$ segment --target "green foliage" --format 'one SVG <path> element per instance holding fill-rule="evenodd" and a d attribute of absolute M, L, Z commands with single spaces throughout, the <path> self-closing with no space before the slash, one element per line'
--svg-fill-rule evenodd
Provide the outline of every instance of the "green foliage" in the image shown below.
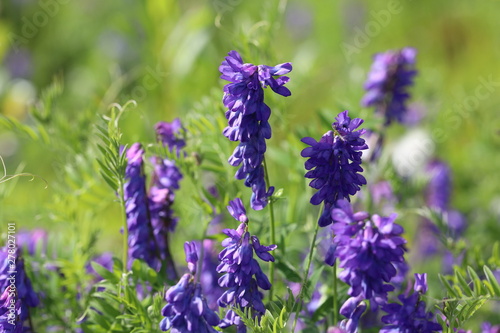
<path fill-rule="evenodd" d="M 110 271 L 96 263 L 91 263 L 94 270 L 104 279 L 93 286 L 94 291 L 90 294 L 87 307 L 80 319 L 84 332 L 132 332 L 136 333 L 157 332 L 161 318 L 160 312 L 163 305 L 163 288 L 159 282 L 158 274 L 141 261 L 134 261 L 132 268 L 126 275 L 122 275 L 122 262 L 115 258 L 114 269 Z"/>
<path fill-rule="evenodd" d="M 287 332 L 287 322 L 295 304 L 295 300 L 290 290 L 288 288 L 288 296 L 287 301 L 277 297 L 277 301 L 273 301 L 268 304 L 265 314 L 260 317 L 254 315 L 253 311 L 249 308 L 243 308 L 235 307 L 231 309 L 236 312 L 235 313 L 239 315 L 250 333 L 270 333 Z"/>
<path fill-rule="evenodd" d="M 97 145 L 98 148 L 101 153 L 101 158 L 97 159 L 97 161 L 101 167 L 100 173 L 106 182 L 112 189 L 118 193 L 122 194 L 122 185 L 124 184 L 125 170 L 127 164 L 126 157 L 127 145 L 122 146 L 121 141 L 122 134 L 118 123 L 120 118 L 129 104 L 137 105 L 135 101 L 128 101 L 123 107 L 118 104 L 113 104 L 111 107 L 111 112 L 110 116 L 103 116 L 105 126 L 96 125 L 97 136 L 103 141 Z"/>
<path fill-rule="evenodd" d="M 446 288 L 447 296 L 443 301 L 438 303 L 437 307 L 441 312 L 445 316 L 446 320 L 441 319 L 440 321 L 445 332 L 454 332 L 454 328 L 461 328 L 487 301 L 500 300 L 500 285 L 488 266 L 484 266 L 483 270 L 485 278 L 480 278 L 481 274 L 475 271 L 469 266 L 467 269 L 467 275 L 463 275 L 457 268 L 452 276 L 448 276 L 438 275 L 442 285 Z"/>

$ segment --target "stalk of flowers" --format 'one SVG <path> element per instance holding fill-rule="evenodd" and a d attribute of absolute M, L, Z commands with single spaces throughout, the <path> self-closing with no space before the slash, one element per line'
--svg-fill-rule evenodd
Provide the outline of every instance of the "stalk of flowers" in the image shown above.
<path fill-rule="evenodd" d="M 229 159 L 229 163 L 233 166 L 241 166 L 235 174 L 236 179 L 245 179 L 245 186 L 252 188 L 251 209 L 260 210 L 268 204 L 268 197 L 272 195 L 274 188 L 268 184 L 266 185 L 263 163 L 266 149 L 266 139 L 271 139 L 271 128 L 268 121 L 272 110 L 264 102 L 264 89 L 268 86 L 276 93 L 283 96 L 290 96 L 291 92 L 284 85 L 289 81 L 288 77 L 282 75 L 289 73 L 292 69 L 291 63 L 284 63 L 272 67 L 264 65 L 256 65 L 248 63 L 244 63 L 238 51 L 230 51 L 219 68 L 221 78 L 232 83 L 224 85 L 224 93 L 223 102 L 227 110 L 225 115 L 228 120 L 228 125 L 222 133 L 230 140 L 240 142 Z"/>
<path fill-rule="evenodd" d="M 394 290 L 394 286 L 389 283 L 397 274 L 396 266 L 405 262 L 403 255 L 406 250 L 404 245 L 406 241 L 400 236 L 404 231 L 402 227 L 394 222 L 397 215 L 393 214 L 388 217 L 376 215 L 371 216 L 366 212 L 358 212 L 354 213 L 350 204 L 347 200 L 340 200 L 336 203 L 336 207 L 331 212 L 331 217 L 334 222 L 332 228 L 334 236 L 332 249 L 325 261 L 330 265 L 334 265 L 335 259 L 339 259 L 339 267 L 345 269 L 338 275 L 341 280 L 349 285 L 348 295 L 351 296 L 340 309 L 340 313 L 348 318 L 343 323 L 343 327 L 349 332 L 355 332 L 359 318 L 364 311 L 364 300 L 369 300 L 372 310 L 376 310 L 380 306 L 386 304 L 388 292 Z"/>
<path fill-rule="evenodd" d="M 425 190 L 425 202 L 428 207 L 442 214 L 442 216 L 447 226 L 447 231 L 445 235 L 441 235 L 439 228 L 430 220 L 426 218 L 423 219 L 419 228 L 417 242 L 420 249 L 419 254 L 424 258 L 431 256 L 443 251 L 439 238 L 444 236 L 456 240 L 461 237 L 467 226 L 465 217 L 459 212 L 450 208 L 450 201 L 452 190 L 451 170 L 447 163 L 437 160 L 432 160 L 426 167 L 426 172 L 430 178 Z M 460 255 L 456 256 L 446 249 L 443 256 L 443 267 L 445 272 L 451 272 L 453 264 L 459 264 L 461 260 Z"/>
<path fill-rule="evenodd" d="M 413 79 L 417 72 L 415 68 L 416 49 L 407 47 L 400 50 L 393 50 L 383 53 L 379 53 L 374 56 L 374 61 L 364 86 L 366 93 L 362 100 L 362 105 L 367 107 L 373 106 L 377 113 L 385 117 L 385 125 L 388 125 L 395 120 L 402 123 L 407 112 L 407 108 L 406 103 L 410 96 L 406 89 L 413 84 Z"/>
<path fill-rule="evenodd" d="M 175 198 L 175 191 L 179 189 L 179 182 L 184 177 L 174 161 L 167 158 L 161 158 L 155 155 L 151 159 L 154 168 L 149 191 L 149 207 L 152 227 L 156 243 L 159 249 L 161 259 L 166 269 L 168 278 L 173 279 L 177 279 L 173 260 L 169 246 L 169 234 L 175 231 L 178 220 L 174 215 L 172 208 Z M 155 126 L 155 130 L 159 141 L 172 152 L 175 151 L 178 158 L 182 149 L 186 144 L 184 140 L 181 136 L 183 129 L 180 120 L 177 118 L 170 123 L 166 122 L 158 122 Z"/>
<path fill-rule="evenodd" d="M 144 164 L 143 159 L 144 151 L 140 143 L 135 143 L 126 151 L 127 163 L 125 174 L 125 178 L 127 181 L 124 185 L 124 194 L 125 206 L 128 230 L 128 246 L 129 260 L 128 265 L 130 266 L 134 258 L 143 260 L 152 268 L 158 271 L 161 266 L 161 261 L 159 255 L 159 249 L 156 243 L 150 219 L 150 215 L 148 199 L 146 192 L 146 178 L 144 172 Z"/>
<path fill-rule="evenodd" d="M 29 307 L 38 307 L 39 301 L 38 295 L 33 290 L 30 280 L 26 274 L 25 269 L 24 262 L 19 249 L 13 253 L 14 250 L 6 246 L 0 249 L 0 290 L 3 292 L 0 296 L 0 332 L 27 332 L 31 330 L 27 327 L 22 326 L 29 318 Z M 15 265 L 12 262 L 10 255 L 15 258 Z"/>
<path fill-rule="evenodd" d="M 202 293 L 201 284 L 195 280 L 198 259 L 196 242 L 186 242 L 184 246 L 189 273 L 184 274 L 176 285 L 169 288 L 166 293 L 165 298 L 168 303 L 162 310 L 162 314 L 165 318 L 162 319 L 159 326 L 162 331 L 170 330 L 171 333 L 184 333 L 188 332 L 203 333 L 212 333 L 219 332 L 212 327 L 218 325 L 220 320 L 216 313 L 210 309 L 205 298 Z"/>
<path fill-rule="evenodd" d="M 425 294 L 427 290 L 427 274 L 415 274 L 414 292 L 409 295 L 402 294 L 398 296 L 400 303 L 391 303 L 383 305 L 382 308 L 388 314 L 382 317 L 382 322 L 386 324 L 380 331 L 380 333 L 392 333 L 396 332 L 403 333 L 429 333 L 441 331 L 442 327 L 434 319 L 434 313 L 426 311 L 426 304 L 422 299 L 421 295 Z"/>
<path fill-rule="evenodd" d="M 336 116 L 336 121 L 332 125 L 333 131 L 329 131 L 318 141 L 310 137 L 305 137 L 301 141 L 311 146 L 302 150 L 301 156 L 309 158 L 305 163 L 305 170 L 309 170 L 304 177 L 312 179 L 309 186 L 318 190 L 312 197 L 310 201 L 314 206 L 323 202 L 325 207 L 318 222 L 321 228 L 332 223 L 330 212 L 337 200 L 344 199 L 350 200 L 350 196 L 359 191 L 361 186 L 366 184 L 366 180 L 360 173 L 364 170 L 361 166 L 362 150 L 369 148 L 361 136 L 365 133 L 364 129 L 356 130 L 364 121 L 359 118 L 351 119 L 348 115 L 348 111 L 343 111 Z"/>
<path fill-rule="evenodd" d="M 184 140 L 181 135 L 183 130 L 182 124 L 179 118 L 175 118 L 171 123 L 165 122 L 158 122 L 155 126 L 155 130 L 159 141 L 162 142 L 163 146 L 168 147 L 169 151 L 171 152 L 175 151 L 179 157 L 181 149 L 185 147 L 186 144 Z"/>
<path fill-rule="evenodd" d="M 266 290 L 270 290 L 271 284 L 267 276 L 263 273 L 257 260 L 253 258 L 255 253 L 261 260 L 274 262 L 274 257 L 268 252 L 277 248 L 276 245 L 265 246 L 261 245 L 259 239 L 248 231 L 248 219 L 241 199 L 237 198 L 229 202 L 228 211 L 240 224 L 236 230 L 232 229 L 226 229 L 222 232 L 228 236 L 222 243 L 223 249 L 218 256 L 221 262 L 217 268 L 217 272 L 225 274 L 219 278 L 219 285 L 227 289 L 218 301 L 219 306 L 224 308 L 228 307 L 239 307 L 242 311 L 245 308 L 250 308 L 253 315 L 259 317 L 265 313 L 265 308 L 262 301 L 263 295 L 259 288 Z M 246 328 L 240 317 L 230 308 L 218 327 L 224 328 L 235 325 L 238 333 L 246 333 Z"/>

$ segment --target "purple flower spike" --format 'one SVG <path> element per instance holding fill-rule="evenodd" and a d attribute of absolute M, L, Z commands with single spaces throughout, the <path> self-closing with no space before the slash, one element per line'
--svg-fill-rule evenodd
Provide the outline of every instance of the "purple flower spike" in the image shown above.
<path fill-rule="evenodd" d="M 392 303 L 383 305 L 382 309 L 389 314 L 382 317 L 382 322 L 386 324 L 380 331 L 380 333 L 392 333 L 396 332 L 409 333 L 431 333 L 441 331 L 443 327 L 434 321 L 434 314 L 431 312 L 426 312 L 426 305 L 424 301 L 420 299 L 420 295 L 425 293 L 427 290 L 426 274 L 415 274 L 416 279 L 414 288 L 415 292 L 408 296 L 402 295 L 398 296 L 400 303 Z"/>
<path fill-rule="evenodd" d="M 309 159 L 305 163 L 305 167 L 308 171 L 304 177 L 312 179 L 309 185 L 319 191 L 314 194 L 310 201 L 314 206 L 324 202 L 326 208 L 318 222 L 321 227 L 326 226 L 332 223 L 330 216 L 330 209 L 334 207 L 337 200 L 344 199 L 350 200 L 350 196 L 359 191 L 361 186 L 366 184 L 366 179 L 359 173 L 363 171 L 361 164 L 362 150 L 369 148 L 361 136 L 365 133 L 364 129 L 356 130 L 364 121 L 358 118 L 352 119 L 348 116 L 348 111 L 344 111 L 336 117 L 336 122 L 332 124 L 334 131 L 327 132 L 318 143 L 314 138 L 307 137 L 300 140 L 310 146 L 302 150 L 301 156 Z"/>
<path fill-rule="evenodd" d="M 34 291 L 31 282 L 25 271 L 24 261 L 21 255 L 19 248 L 14 254 L 9 252 L 9 248 L 6 246 L 0 249 L 0 332 L 25 332 L 23 324 L 28 318 L 28 307 L 36 307 L 40 304 L 38 296 Z M 10 289 L 13 282 L 15 285 L 15 290 Z M 10 311 L 14 305 L 14 312 Z M 12 261 L 12 255 L 16 259 Z M 13 312 L 17 316 L 12 316 Z"/>
<path fill-rule="evenodd" d="M 348 201 L 340 201 L 339 205 L 344 208 L 340 211 L 332 210 L 332 216 L 339 216 L 332 227 L 335 234 L 333 242 L 334 253 L 329 256 L 339 259 L 339 267 L 345 269 L 340 273 L 339 278 L 350 286 L 348 293 L 352 298 L 351 302 L 358 301 L 365 299 L 369 300 L 373 310 L 387 302 L 387 293 L 395 288 L 388 283 L 397 275 L 396 265 L 404 263 L 405 241 L 401 236 L 403 228 L 394 222 L 396 214 L 386 217 L 375 215 L 370 217 L 364 212 L 352 214 L 352 208 L 346 206 Z M 348 310 L 346 314 L 341 312 L 345 317 L 352 318 Z M 328 263 L 333 263 L 332 257 Z"/>
<path fill-rule="evenodd" d="M 406 117 L 407 109 L 406 103 L 410 96 L 406 89 L 413 84 L 413 79 L 417 72 L 414 68 L 416 55 L 416 50 L 412 48 L 404 48 L 401 50 L 375 54 L 373 64 L 364 87 L 367 92 L 362 100 L 362 105 L 367 107 L 371 106 L 375 107 L 376 112 L 384 116 L 386 126 L 395 120 L 403 124 Z"/>
<path fill-rule="evenodd" d="M 418 292 L 424 294 L 426 293 L 428 288 L 427 285 L 427 275 L 426 273 L 422 274 L 415 273 L 415 283 L 414 288 L 415 292 Z"/>
<path fill-rule="evenodd" d="M 171 123 L 165 122 L 158 122 L 155 126 L 155 130 L 157 134 L 158 140 L 162 142 L 164 146 L 168 146 L 170 153 L 175 149 L 178 157 L 180 152 L 180 151 L 186 144 L 184 140 L 181 136 L 181 132 L 184 130 L 181 123 L 180 119 L 176 117 Z"/>
<path fill-rule="evenodd" d="M 239 306 L 242 308 L 251 308 L 253 316 L 262 316 L 265 312 L 265 308 L 262 301 L 263 295 L 258 289 L 268 290 L 272 287 L 269 280 L 262 270 L 257 260 L 253 258 L 255 252 L 260 259 L 267 262 L 274 261 L 274 258 L 269 252 L 276 249 L 276 245 L 266 246 L 261 245 L 257 237 L 248 232 L 246 223 L 241 223 L 237 230 L 229 229 L 222 230 L 228 237 L 222 243 L 223 249 L 219 255 L 220 263 L 217 268 L 217 272 L 225 274 L 219 278 L 219 285 L 227 289 L 218 301 L 219 306 L 223 307 L 234 306 Z M 246 332 L 246 328 L 240 318 L 231 309 L 226 314 L 225 318 L 220 323 L 219 327 L 224 328 L 235 325 L 238 331 L 242 333 Z M 238 200 L 234 200 L 233 203 L 238 202 Z"/>
<path fill-rule="evenodd" d="M 242 223 L 247 223 L 248 219 L 246 215 L 246 210 L 240 198 L 237 198 L 229 202 L 229 206 L 227 206 L 227 208 L 230 214 L 238 221 Z"/>
<path fill-rule="evenodd" d="M 198 260 L 197 247 L 195 242 L 185 242 L 184 247 L 185 252 L 186 256 L 186 261 L 188 264 L 188 268 L 191 274 L 196 274 L 196 267 Z"/>
<path fill-rule="evenodd" d="M 271 128 L 268 120 L 272 111 L 264 102 L 264 88 L 268 86 L 276 93 L 283 96 L 291 96 L 290 91 L 284 86 L 290 79 L 285 76 L 280 76 L 290 72 L 293 66 L 289 63 L 284 63 L 273 67 L 262 65 L 257 66 L 249 63 L 244 63 L 239 53 L 235 51 L 230 51 L 218 70 L 222 73 L 221 79 L 232 82 L 224 86 L 224 93 L 223 102 L 227 110 L 225 114 L 228 124 L 223 133 L 229 140 L 240 142 L 227 162 L 233 166 L 240 166 L 235 175 L 235 179 L 245 179 L 245 186 L 250 187 L 253 192 L 251 199 L 251 207 L 255 210 L 261 210 L 268 204 L 268 198 L 273 194 L 274 188 L 265 182 L 264 169 L 262 165 L 266 148 L 266 139 L 271 138 Z"/>
<path fill-rule="evenodd" d="M 219 325 L 220 320 L 218 316 L 214 311 L 210 309 L 205 298 L 202 293 L 202 289 L 200 283 L 195 281 L 196 264 L 198 260 L 196 242 L 186 242 L 184 246 L 186 254 L 186 259 L 190 273 L 183 275 L 177 284 L 169 288 L 166 293 L 165 298 L 168 303 L 162 310 L 162 314 L 165 318 L 162 319 L 159 326 L 162 331 L 169 331 L 175 333 L 197 332 L 208 333 L 214 333 L 219 332 L 212 327 Z"/>
<path fill-rule="evenodd" d="M 128 229 L 129 261 L 128 265 L 130 266 L 133 259 L 140 259 L 145 261 L 152 268 L 158 271 L 161 266 L 161 262 L 159 256 L 159 250 L 156 246 L 151 225 L 148 198 L 146 191 L 146 179 L 143 169 L 143 159 L 144 151 L 139 143 L 134 143 L 128 150 L 126 155 L 128 163 L 125 172 L 125 177 L 127 181 L 124 185 L 124 195 Z"/>
<path fill-rule="evenodd" d="M 428 206 L 442 211 L 446 211 L 449 207 L 449 205 L 451 194 L 451 172 L 449 167 L 446 163 L 436 160 L 428 164 L 426 170 L 431 176 L 429 183 L 426 190 L 426 202 Z"/>

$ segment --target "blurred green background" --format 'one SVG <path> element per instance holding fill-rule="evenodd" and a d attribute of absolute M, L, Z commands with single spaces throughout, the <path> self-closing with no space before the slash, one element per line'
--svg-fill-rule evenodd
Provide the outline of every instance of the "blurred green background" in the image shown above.
<path fill-rule="evenodd" d="M 328 125 L 341 110 L 348 109 L 351 116 L 366 118 L 368 128 L 373 122 L 372 110 L 360 107 L 364 83 L 374 53 L 409 46 L 418 49 L 416 85 L 411 89 L 412 100 L 422 113 L 423 119 L 420 125 L 430 137 L 435 149 L 428 154 L 449 162 L 453 171 L 453 207 L 466 214 L 471 225 L 467 236 L 471 244 L 499 239 L 500 194 L 500 111 L 500 1 L 441 1 L 352 1 L 291 0 L 247 1 L 237 0 L 185 1 L 3 0 L 0 4 L 0 154 L 5 161 L 7 173 L 28 172 L 46 179 L 48 187 L 39 179 L 20 178 L 0 185 L 0 221 L 16 221 L 21 228 L 47 227 L 63 240 L 68 229 L 85 238 L 85 231 L 100 229 L 99 249 L 120 251 L 120 213 L 113 194 L 101 179 L 95 161 L 96 153 L 93 126 L 113 101 L 122 104 L 133 98 L 139 105 L 121 121 L 124 142 L 154 142 L 153 125 L 159 120 L 188 119 L 188 138 L 197 143 L 190 151 L 209 143 L 218 135 L 229 156 L 232 145 L 219 134 L 223 126 L 222 83 L 217 68 L 229 50 L 239 50 L 246 62 L 270 65 L 290 61 L 294 67 L 288 85 L 293 95 L 285 99 L 268 94 L 266 98 L 272 109 L 273 138 L 269 142 L 270 174 L 274 184 L 295 199 L 278 207 L 280 218 L 314 219 L 307 199 L 311 194 L 303 177 L 303 161 L 297 157 L 302 147 L 298 134 L 307 134 L 317 138 L 329 129 Z M 191 187 L 186 180 L 176 202 L 177 213 L 188 221 L 183 225 L 198 228 L 200 215 L 188 197 Z M 189 119 L 199 119 L 204 113 L 214 126 L 210 135 L 189 127 Z M 389 131 L 388 144 L 398 142 L 407 128 L 396 124 Z M 186 227 L 180 229 L 181 235 L 193 233 Z M 226 167 L 227 174 L 232 175 L 234 168 Z M 240 182 L 239 191 L 248 195 Z"/>

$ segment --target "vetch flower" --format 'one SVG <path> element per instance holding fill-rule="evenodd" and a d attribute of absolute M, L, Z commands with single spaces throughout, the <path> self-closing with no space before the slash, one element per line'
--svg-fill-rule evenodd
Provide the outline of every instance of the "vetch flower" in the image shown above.
<path fill-rule="evenodd" d="M 0 294 L 0 332 L 9 332 L 13 329 L 13 332 L 22 332 L 27 331 L 23 328 L 23 324 L 28 318 L 29 308 L 39 306 L 39 297 L 34 291 L 30 280 L 26 274 L 23 258 L 19 249 L 15 250 L 6 246 L 0 249 L 0 292 L 3 294 Z M 13 263 L 12 255 L 15 259 Z"/>
<path fill-rule="evenodd" d="M 408 47 L 400 50 L 376 54 L 369 74 L 364 86 L 366 93 L 362 100 L 362 105 L 367 107 L 371 106 L 375 107 L 376 112 L 384 116 L 386 126 L 395 120 L 401 123 L 405 120 L 407 109 L 406 103 L 410 96 L 406 89 L 413 84 L 413 79 L 417 72 L 414 68 L 415 66 L 416 50 Z"/>
<path fill-rule="evenodd" d="M 127 181 L 124 185 L 124 196 L 126 213 L 128 230 L 129 262 L 130 266 L 133 259 L 140 259 L 145 261 L 152 268 L 158 271 L 161 266 L 161 262 L 159 256 L 159 250 L 156 244 L 150 219 L 149 202 L 146 190 L 146 178 L 144 174 L 143 158 L 144 152 L 140 143 L 135 143 L 126 151 L 127 164 L 125 172 L 125 177 Z"/>
<path fill-rule="evenodd" d="M 208 306 L 205 297 L 203 296 L 201 286 L 199 282 L 195 282 L 195 275 L 198 258 L 197 249 L 195 242 L 186 242 L 184 246 L 186 255 L 186 259 L 190 272 L 183 275 L 177 284 L 169 288 L 166 293 L 165 298 L 168 303 L 162 310 L 162 314 L 164 317 L 160 323 L 160 330 L 165 331 L 169 330 L 173 333 L 184 333 L 188 332 L 205 333 L 212 333 L 219 332 L 211 326 L 217 326 L 220 320 L 216 313 L 211 310 Z"/>
<path fill-rule="evenodd" d="M 174 232 L 179 219 L 174 216 L 173 206 L 175 198 L 175 190 L 179 188 L 179 182 L 183 177 L 173 161 L 166 159 L 162 159 L 155 156 L 151 160 L 154 166 L 153 174 L 148 196 L 149 202 L 149 211 L 154 238 L 160 254 L 160 258 L 163 262 L 167 271 L 167 276 L 171 279 L 178 279 L 173 260 L 169 246 L 170 242 L 169 237 L 170 233 Z"/>
<path fill-rule="evenodd" d="M 271 139 L 271 128 L 268 121 L 272 110 L 264 102 L 264 88 L 268 86 L 276 93 L 285 96 L 291 96 L 290 91 L 284 86 L 290 79 L 285 76 L 280 76 L 290 72 L 293 66 L 289 63 L 284 63 L 273 67 L 262 65 L 255 65 L 248 63 L 244 63 L 239 53 L 231 50 L 219 68 L 222 79 L 232 82 L 224 86 L 224 93 L 223 102 L 227 110 L 225 114 L 228 124 L 223 133 L 229 140 L 240 142 L 229 159 L 229 163 L 233 166 L 240 166 L 235 175 L 236 179 L 245 179 L 245 186 L 250 187 L 253 193 L 251 200 L 251 207 L 256 210 L 261 210 L 267 205 L 268 197 L 272 195 L 274 188 L 265 182 L 263 162 L 266 145 L 266 139 Z"/>
<path fill-rule="evenodd" d="M 430 175 L 430 179 L 426 189 L 426 202 L 427 206 L 437 209 L 441 211 L 446 211 L 449 207 L 452 187 L 451 182 L 451 172 L 449 166 L 442 161 L 434 160 L 429 163 L 426 168 L 426 172 Z"/>
<path fill-rule="evenodd" d="M 300 140 L 310 146 L 302 150 L 301 156 L 309 159 L 305 163 L 306 170 L 310 170 L 304 176 L 313 180 L 308 184 L 319 191 L 314 194 L 310 200 L 311 204 L 317 205 L 324 201 L 325 209 L 318 222 L 321 227 L 331 224 L 330 212 L 337 200 L 344 199 L 350 200 L 350 196 L 359 191 L 361 186 L 366 184 L 366 179 L 360 174 L 363 170 L 361 166 L 362 151 L 368 148 L 364 139 L 360 137 L 365 133 L 364 129 L 356 130 L 364 121 L 359 118 L 351 119 L 348 115 L 348 111 L 343 111 L 336 118 L 336 122 L 332 123 L 333 131 L 328 132 L 318 141 L 308 136 Z"/>
<path fill-rule="evenodd" d="M 176 117 L 171 123 L 165 122 L 159 122 L 155 125 L 155 129 L 157 136 L 158 140 L 162 142 L 164 146 L 168 147 L 171 153 L 174 149 L 179 157 L 180 151 L 186 145 L 185 141 L 182 137 L 182 133 L 183 129 L 180 119 Z"/>
<path fill-rule="evenodd" d="M 382 333 L 429 333 L 441 331 L 443 327 L 434 321 L 434 316 L 431 312 L 427 312 L 425 302 L 421 299 L 420 295 L 425 293 L 427 289 L 426 274 L 415 274 L 416 279 L 414 288 L 415 292 L 408 296 L 402 295 L 398 296 L 400 303 L 392 303 L 383 305 L 382 309 L 389 314 L 382 317 L 382 323 L 388 324 L 379 331 Z"/>
<path fill-rule="evenodd" d="M 351 297 L 360 300 L 365 299 L 369 300 L 373 310 L 387 302 L 387 293 L 395 288 L 388 283 L 397 275 L 396 264 L 404 262 L 405 240 L 400 236 L 404 231 L 402 227 L 394 222 L 397 215 L 393 214 L 388 217 L 373 215 L 368 218 L 367 214 L 363 212 L 354 214 L 348 206 L 348 202 L 344 200 L 339 202 L 339 206 L 344 208 L 345 215 L 340 214 L 339 208 L 332 210 L 332 217 L 335 221 L 333 227 L 336 236 L 333 241 L 335 245 L 334 257 L 339 260 L 339 267 L 345 269 L 339 274 L 339 278 L 350 286 L 348 293 Z"/>
<path fill-rule="evenodd" d="M 228 236 L 222 243 L 223 249 L 219 255 L 220 263 L 217 268 L 217 272 L 225 274 L 219 278 L 219 285 L 227 289 L 218 301 L 220 307 L 237 306 L 243 308 L 251 308 L 253 316 L 260 316 L 265 313 L 265 308 L 262 301 L 263 295 L 258 289 L 268 290 L 272 287 L 269 280 L 262 270 L 257 260 L 253 258 L 255 253 L 263 261 L 274 261 L 274 257 L 269 252 L 276 249 L 277 245 L 265 246 L 261 245 L 257 237 L 249 234 L 247 223 L 241 223 L 237 229 L 226 229 L 222 231 Z M 240 318 L 233 310 L 229 310 L 224 318 L 218 327 L 224 328 L 235 325 L 239 333 L 246 333 L 246 328 Z M 229 203 L 228 210 L 241 212 L 241 200 L 237 199 Z M 240 214 L 231 214 L 239 221 Z M 238 206 L 237 210 L 233 209 Z"/>

